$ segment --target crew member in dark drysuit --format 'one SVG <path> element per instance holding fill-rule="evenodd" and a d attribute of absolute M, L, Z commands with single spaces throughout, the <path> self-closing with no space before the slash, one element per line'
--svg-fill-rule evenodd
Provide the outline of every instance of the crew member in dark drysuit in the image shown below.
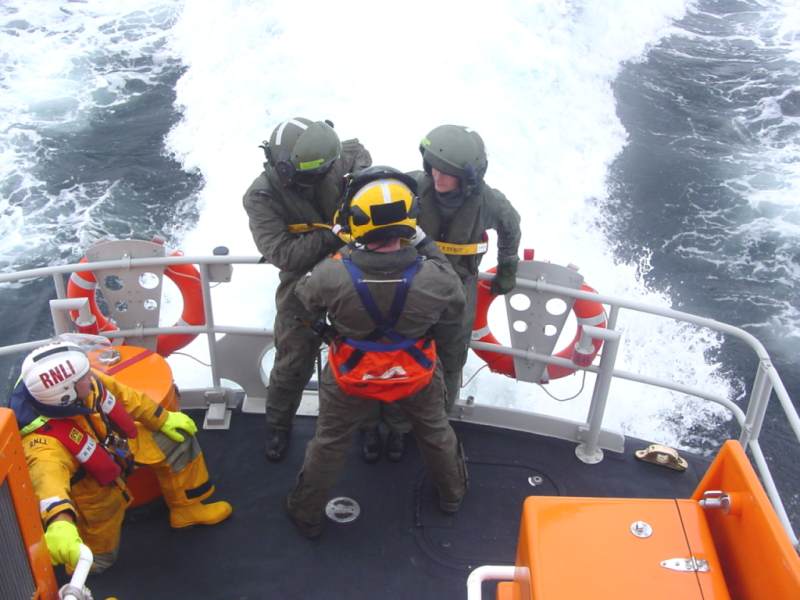
<path fill-rule="evenodd" d="M 269 460 L 280 461 L 287 451 L 292 422 L 305 387 L 312 375 L 321 340 L 307 326 L 310 316 L 294 294 L 295 283 L 321 260 L 342 246 L 342 242 L 329 228 L 341 198 L 344 175 L 371 165 L 370 153 L 355 139 L 341 142 L 329 122 L 314 122 L 304 118 L 293 118 L 278 125 L 264 147 L 267 160 L 262 171 L 244 195 L 244 205 L 249 217 L 249 224 L 256 246 L 266 261 L 278 268 L 280 281 L 276 291 L 275 344 L 275 359 L 268 383 L 266 410 L 266 455 Z"/>
<path fill-rule="evenodd" d="M 324 507 L 329 491 L 339 477 L 354 432 L 376 402 L 394 402 L 410 421 L 421 452 L 439 495 L 439 507 L 450 514 L 458 510 L 467 486 L 463 456 L 444 409 L 444 382 L 433 342 L 446 341 L 460 330 L 464 299 L 462 286 L 446 259 L 434 249 L 429 259 L 424 258 L 413 244 L 401 246 L 401 238 L 412 239 L 414 244 L 426 244 L 416 229 L 415 180 L 389 167 L 372 167 L 356 175 L 348 186 L 340 217 L 354 241 L 341 251 L 340 255 L 323 261 L 297 285 L 296 294 L 309 310 L 330 318 L 332 342 L 328 361 L 321 377 L 319 414 L 315 435 L 307 447 L 304 465 L 286 502 L 286 510 L 301 534 L 312 539 L 322 533 Z M 420 372 L 428 377 L 416 379 Z"/>
<path fill-rule="evenodd" d="M 474 131 L 465 127 L 453 125 L 442 125 L 432 130 L 421 142 L 420 149 L 423 159 L 424 170 L 410 174 L 417 180 L 420 203 L 419 225 L 436 243 L 449 260 L 464 286 L 466 301 L 459 344 L 441 350 L 439 355 L 443 365 L 447 394 L 447 411 L 451 409 L 459 394 L 463 366 L 466 362 L 475 314 L 479 266 L 487 247 L 487 229 L 494 229 L 497 233 L 497 273 L 491 284 L 492 294 L 506 294 L 515 287 L 520 239 L 520 216 L 503 194 L 483 183 L 488 164 L 483 139 Z"/>

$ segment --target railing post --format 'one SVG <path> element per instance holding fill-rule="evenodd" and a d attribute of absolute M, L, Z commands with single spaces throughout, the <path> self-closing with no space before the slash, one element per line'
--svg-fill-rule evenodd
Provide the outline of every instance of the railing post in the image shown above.
<path fill-rule="evenodd" d="M 220 379 L 216 359 L 216 338 L 209 283 L 209 271 L 207 263 L 199 263 L 202 290 L 205 321 L 208 332 L 207 336 L 208 340 L 209 354 L 213 387 L 220 388 Z"/>
<path fill-rule="evenodd" d="M 54 331 L 56 335 L 73 331 L 72 320 L 68 314 L 72 311 L 78 311 L 79 314 L 77 322 L 80 325 L 89 324 L 94 322 L 94 317 L 90 311 L 88 298 L 64 298 L 62 299 L 54 299 L 49 302 Z"/>
<path fill-rule="evenodd" d="M 768 370 L 772 367 L 771 361 L 767 359 L 761 359 L 758 365 L 756 374 L 751 392 L 746 415 L 739 441 L 746 450 L 751 440 L 758 440 L 769 400 L 772 390 L 772 385 L 767 375 Z"/>
<path fill-rule="evenodd" d="M 616 305 L 611 305 L 606 326 L 607 330 L 615 330 L 618 317 L 620 311 L 620 307 Z"/>
<path fill-rule="evenodd" d="M 613 372 L 621 334 L 617 331 L 589 326 L 583 326 L 584 332 L 594 339 L 604 339 L 604 345 L 600 360 L 598 374 L 596 379 L 587 421 L 587 430 L 585 441 L 576 446 L 575 451 L 576 456 L 583 462 L 589 464 L 599 463 L 603 458 L 603 450 L 598 446 L 598 441 Z"/>
<path fill-rule="evenodd" d="M 58 299 L 65 298 L 67 293 L 63 275 L 59 273 L 54 273 L 52 277 L 53 277 L 54 285 L 56 291 L 56 295 Z"/>

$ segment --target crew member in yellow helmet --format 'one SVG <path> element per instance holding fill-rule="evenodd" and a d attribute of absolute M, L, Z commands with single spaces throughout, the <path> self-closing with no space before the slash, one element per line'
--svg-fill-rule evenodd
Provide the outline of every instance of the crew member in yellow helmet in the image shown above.
<path fill-rule="evenodd" d="M 326 315 L 329 321 L 314 328 L 329 342 L 329 354 L 319 388 L 319 414 L 314 438 L 309 443 L 297 482 L 286 501 L 287 512 L 301 534 L 312 539 L 322 533 L 327 496 L 343 468 L 353 433 L 377 404 L 396 405 L 410 422 L 426 465 L 439 494 L 439 509 L 450 514 L 458 510 L 467 487 L 463 454 L 445 413 L 445 389 L 435 349 L 459 331 L 464 303 L 463 288 L 449 263 L 416 226 L 417 203 L 414 180 L 393 168 L 376 166 L 354 173 L 348 184 L 335 228 L 353 239 L 337 256 L 324 260 L 296 285 L 296 294 L 309 312 Z M 423 256 L 418 247 L 432 246 L 430 256 Z"/>
<path fill-rule="evenodd" d="M 349 226 L 339 213 L 336 217 L 351 237 L 364 241 L 372 237 L 388 239 L 389 227 L 403 238 L 413 237 L 417 242 L 429 242 L 421 231 L 417 234 L 416 217 L 418 210 L 417 201 L 409 186 L 412 182 L 403 174 L 403 182 L 399 179 L 378 179 L 363 185 L 349 202 Z M 362 459 L 369 464 L 379 461 L 384 452 L 387 459 L 393 462 L 400 462 L 405 453 L 407 435 L 411 430 L 411 424 L 396 405 L 376 402 L 360 426 L 360 446 Z M 406 215 L 397 215 L 399 220 L 382 226 L 367 218 L 367 211 L 374 209 L 376 213 L 392 199 L 397 200 L 401 198 Z M 427 244 L 417 244 L 417 249 L 425 254 L 434 247 Z M 384 167 L 379 167 L 368 172 L 381 173 L 392 173 Z M 382 428 L 386 428 L 386 435 L 384 439 Z M 335 229 L 341 232 L 341 226 Z"/>

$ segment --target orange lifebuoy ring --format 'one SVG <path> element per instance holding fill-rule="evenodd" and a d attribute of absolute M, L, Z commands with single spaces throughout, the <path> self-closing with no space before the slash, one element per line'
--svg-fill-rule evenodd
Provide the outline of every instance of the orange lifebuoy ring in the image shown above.
<path fill-rule="evenodd" d="M 205 319 L 200 273 L 192 264 L 180 264 L 178 265 L 169 265 L 163 273 L 178 287 L 183 299 L 183 308 L 181 316 L 174 326 L 187 325 L 204 325 Z M 78 329 L 83 333 L 108 332 L 118 330 L 116 323 L 102 313 L 97 303 L 95 295 L 97 283 L 93 272 L 89 271 L 73 272 L 67 285 L 67 298 L 88 298 L 90 310 L 95 319 L 95 323 L 78 325 Z M 197 334 L 160 334 L 157 339 L 156 352 L 162 356 L 167 357 L 173 352 L 187 345 L 195 338 Z M 169 256 L 183 256 L 182 252 L 176 250 L 169 253 Z M 72 320 L 78 319 L 77 311 L 71 311 Z M 79 262 L 86 263 L 88 258 L 83 257 Z"/>
<path fill-rule="evenodd" d="M 84 333 L 95 334 L 99 332 L 104 332 L 117 330 L 118 328 L 112 319 L 107 319 L 98 306 L 95 293 L 96 285 L 96 279 L 94 275 L 91 271 L 72 272 L 69 279 L 67 289 L 67 298 L 87 298 L 89 302 L 90 310 L 95 320 L 93 323 L 85 324 L 78 324 L 79 332 Z M 74 322 L 78 317 L 78 311 L 71 311 L 70 314 Z M 83 263 L 88 262 L 88 258 L 84 257 L 78 262 Z"/>
<path fill-rule="evenodd" d="M 588 325 L 605 328 L 607 323 L 604 307 L 600 302 L 584 299 L 576 299 L 572 309 L 578 321 L 577 332 L 570 344 L 558 352 L 554 356 L 572 361 L 579 366 L 589 366 L 594 359 L 602 346 L 602 340 L 592 339 L 590 349 L 581 349 L 578 344 L 583 336 L 583 325 Z M 492 302 L 497 296 L 491 293 L 490 281 L 478 281 L 475 318 L 472 330 L 472 340 L 499 345 L 498 341 L 492 333 L 488 325 L 488 311 Z M 473 351 L 487 363 L 491 371 L 503 374 L 513 378 L 516 377 L 512 356 L 484 350 L 473 349 Z M 540 383 L 564 377 L 573 373 L 576 369 L 550 364 L 546 368 L 547 377 L 543 377 Z M 580 290 L 585 292 L 598 293 L 594 289 L 583 283 Z M 495 267 L 488 270 L 489 274 L 497 271 Z"/>

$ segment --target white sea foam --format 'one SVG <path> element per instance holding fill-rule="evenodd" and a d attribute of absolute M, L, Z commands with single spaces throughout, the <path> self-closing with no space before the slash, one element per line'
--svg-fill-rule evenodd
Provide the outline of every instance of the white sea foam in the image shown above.
<path fill-rule="evenodd" d="M 187 168 L 199 169 L 205 178 L 200 223 L 183 241 L 187 251 L 205 252 L 221 242 L 229 245 L 233 254 L 254 253 L 240 196 L 261 169 L 262 155 L 256 147 L 279 121 L 295 115 L 333 119 L 342 138 L 358 136 L 372 152 L 374 162 L 409 169 L 419 168 L 418 139 L 432 127 L 445 122 L 467 124 L 483 134 L 489 153 L 488 183 L 504 191 L 523 216 L 523 246 L 536 248 L 537 258 L 563 264 L 577 262 L 589 283 L 602 292 L 629 296 L 669 307 L 668 297 L 645 290 L 638 276 L 642 266 L 617 264 L 607 243 L 595 226 L 597 200 L 606 197 L 606 170 L 625 144 L 626 134 L 617 117 L 611 84 L 624 61 L 636 59 L 684 14 L 687 2 L 676 0 L 655 4 L 631 1 L 547 2 L 407 2 L 389 17 L 377 15 L 369 2 L 346 2 L 293 5 L 279 2 L 187 4 L 174 29 L 171 45 L 189 69 L 177 84 L 177 100 L 184 117 L 169 135 L 168 146 Z M 725 397 L 730 390 L 704 359 L 704 352 L 718 343 L 711 335 L 665 321 L 653 323 L 632 314 L 623 314 L 618 325 L 626 340 L 617 366 L 708 387 Z M 607 425 L 643 436 L 676 442 L 662 415 L 678 405 L 689 421 L 706 422 L 708 413 L 695 403 L 686 411 L 683 398 L 615 382 L 609 404 Z M 237 286 L 224 297 L 219 323 L 273 325 L 276 270 L 264 267 L 236 274 Z M 580 420 L 586 417 L 587 397 L 558 404 L 533 386 L 482 372 L 464 391 L 478 399 L 544 411 Z M 579 388 L 578 376 L 550 384 L 556 394 L 566 397 Z M 502 313 L 491 317 L 495 331 L 505 327 Z M 483 363 L 472 355 L 466 370 L 467 376 Z M 493 249 L 485 261 L 486 268 L 493 264 Z M 654 374 L 651 365 L 663 364 Z"/>

